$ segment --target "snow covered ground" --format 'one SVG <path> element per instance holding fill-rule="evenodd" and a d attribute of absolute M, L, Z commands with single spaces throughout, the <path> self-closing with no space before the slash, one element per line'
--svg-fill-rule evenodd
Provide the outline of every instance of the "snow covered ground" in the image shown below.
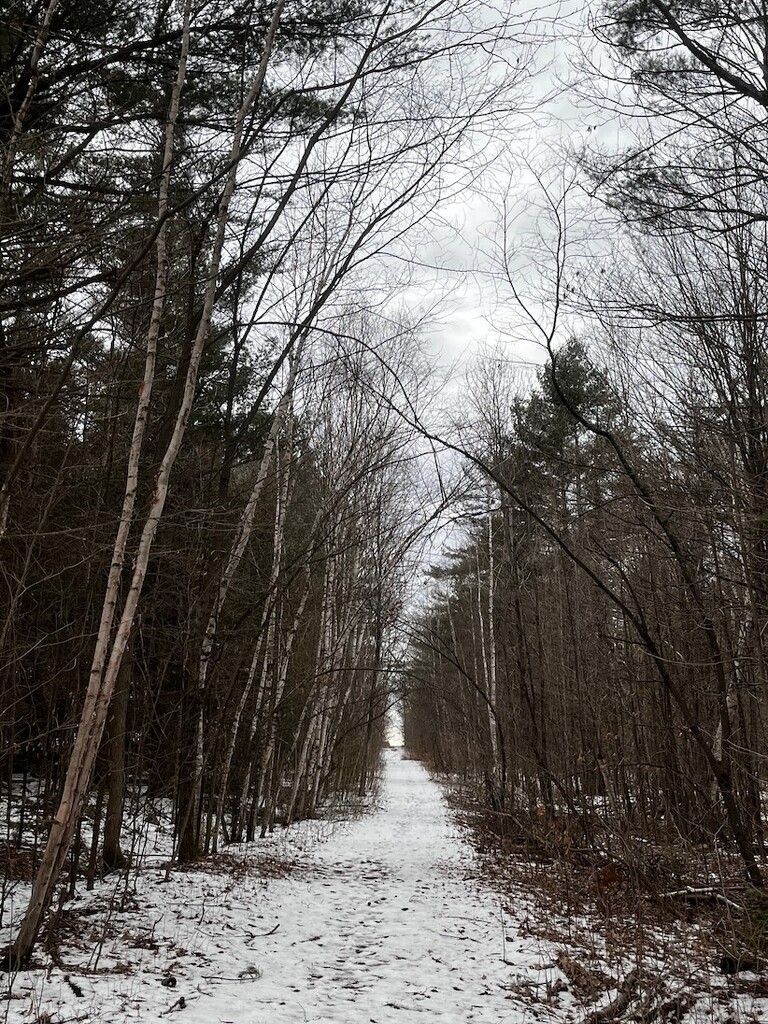
<path fill-rule="evenodd" d="M 503 944 L 500 900 L 493 892 L 476 888 L 464 879 L 472 854 L 448 819 L 438 788 L 420 765 L 388 751 L 382 798 L 378 810 L 346 824 L 302 826 L 272 841 L 271 852 L 293 869 L 284 877 L 265 880 L 246 870 L 229 876 L 203 871 L 173 873 L 168 881 L 160 868 L 147 868 L 131 881 L 131 894 L 110 889 L 111 913 L 103 892 L 85 895 L 74 904 L 69 932 L 64 928 L 59 967 L 19 973 L 14 979 L 5 1017 L 9 1021 L 153 1021 L 166 1014 L 190 1024 L 327 1022 L 356 1024 L 411 1020 L 494 1022 L 524 1019 L 509 1002 L 513 987 L 522 984 L 545 988 L 556 969 L 541 969 L 540 961 L 553 962 L 536 940 L 513 937 Z M 503 945 L 515 968 L 502 962 Z"/>
<path fill-rule="evenodd" d="M 167 1017 L 190 1024 L 377 1024 L 414 1021 L 470 1022 L 583 1021 L 587 1015 L 554 962 L 560 947 L 532 935 L 525 921 L 533 906 L 522 892 L 508 915 L 503 915 L 498 894 L 472 880 L 473 854 L 448 816 L 439 790 L 420 765 L 389 751 L 381 803 L 374 812 L 344 823 L 309 822 L 238 850 L 229 872 L 207 868 L 166 873 L 149 850 L 142 867 L 117 886 L 114 880 L 66 905 L 57 951 L 40 951 L 37 969 L 14 976 L 3 1020 L 47 1024 L 80 1021 L 157 1021 Z M 706 1020 L 723 1020 L 711 1004 Z M 738 1015 L 740 1020 L 760 1019 L 749 1012 Z"/>

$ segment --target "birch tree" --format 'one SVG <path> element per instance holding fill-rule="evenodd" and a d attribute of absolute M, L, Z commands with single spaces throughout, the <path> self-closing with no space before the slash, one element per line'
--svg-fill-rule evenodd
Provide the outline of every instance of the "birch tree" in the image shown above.
<path fill-rule="evenodd" d="M 384 302 L 382 265 L 403 255 L 405 238 L 466 180 L 448 165 L 512 83 L 494 58 L 509 26 L 489 23 L 484 6 L 437 0 L 421 10 L 397 1 L 322 6 L 327 18 L 312 19 L 292 0 L 242 12 L 242 22 L 218 2 L 201 7 L 192 1 L 142 13 L 119 3 L 106 18 L 90 4 L 46 7 L 37 17 L 16 8 L 0 44 L 9 54 L 1 82 L 8 104 L 1 125 L 4 182 L 0 378 L 7 400 L 0 425 L 0 515 L 8 596 L 4 643 L 27 631 L 31 642 L 11 648 L 2 684 L 3 703 L 28 713 L 34 739 L 21 742 L 24 758 L 38 757 L 39 736 L 55 717 L 57 694 L 47 682 L 41 699 L 30 678 L 66 678 L 66 710 L 51 746 L 68 770 L 25 920 L 4 959 L 12 967 L 28 960 L 80 819 L 118 678 L 126 684 L 128 719 L 149 674 L 181 745 L 196 752 L 191 820 L 200 809 L 201 719 L 187 730 L 178 696 L 220 700 L 233 678 L 217 678 L 217 656 L 258 663 L 234 733 L 244 737 L 270 630 L 288 657 L 257 691 L 262 716 L 267 692 L 276 711 L 288 706 L 292 666 L 311 636 L 327 636 L 321 660 L 360 681 L 368 632 L 355 592 L 364 545 L 347 520 L 360 503 L 360 480 L 328 548 L 330 617 L 321 629 L 312 617 L 319 580 L 312 570 L 305 605 L 299 597 L 308 559 L 297 554 L 299 573 L 286 587 L 286 562 L 256 619 L 265 623 L 264 641 L 250 633 L 247 652 L 226 649 L 222 627 L 252 577 L 242 569 L 258 515 L 291 529 L 291 494 L 274 520 L 264 494 L 288 415 L 276 394 L 296 347 L 327 331 L 341 308 L 358 305 L 362 288 L 374 304 Z M 326 788 L 358 683 L 335 690 L 305 714 L 314 799 Z M 175 617 L 198 643 L 189 687 L 186 636 L 174 637 L 167 652 L 160 637 Z M 313 279 L 314 292 L 302 305 L 285 272 L 289 265 Z M 305 471 L 287 452 L 280 468 L 283 482 Z M 239 678 L 224 706 L 236 710 L 242 697 Z M 60 781 L 52 758 L 45 781 L 54 791 Z M 151 738 L 156 756 L 183 761 Z M 71 632 L 72 645 L 38 639 Z M 475 55 L 461 76 L 452 72 L 470 51 Z M 204 601 L 191 598 L 202 578 L 208 586 Z M 357 554 L 342 555 L 334 545 L 349 540 Z M 305 273 L 322 250 L 322 273 Z M 206 551 L 215 552 L 209 572 L 200 567 Z M 87 587 L 76 585 L 80 565 L 86 565 Z M 110 846 L 120 817 L 112 805 Z M 48 534 L 65 544 L 58 555 Z M 176 554 L 170 538 L 184 536 Z"/>

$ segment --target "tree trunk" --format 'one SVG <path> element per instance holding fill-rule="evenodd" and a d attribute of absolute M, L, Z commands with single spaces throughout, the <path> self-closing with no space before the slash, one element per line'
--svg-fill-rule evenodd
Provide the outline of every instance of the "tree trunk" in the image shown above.
<path fill-rule="evenodd" d="M 252 534 L 256 511 L 273 459 L 280 454 L 277 448 L 280 431 L 287 422 L 287 459 L 291 457 L 293 391 L 300 360 L 300 349 L 291 355 L 289 377 L 275 413 L 254 484 L 239 522 L 226 564 L 219 580 L 213 605 L 204 631 L 197 670 L 198 706 L 199 710 L 194 737 L 195 756 L 192 783 L 188 797 L 189 805 L 184 812 L 188 827 L 198 818 L 196 810 L 199 806 L 203 778 L 205 725 L 203 711 L 205 693 L 213 648 L 218 625 L 230 589 Z M 279 489 L 281 493 L 277 507 L 275 533 L 275 553 L 272 584 L 276 584 L 279 573 L 290 470 L 290 460 L 284 471 L 284 482 Z M 179 848 L 179 858 L 186 859 L 196 856 L 197 841 L 189 835 L 189 841 Z"/>
<path fill-rule="evenodd" d="M 278 0 L 266 39 L 260 69 L 237 116 L 231 152 L 230 168 L 219 205 L 217 233 L 208 273 L 204 307 L 187 376 L 185 394 L 170 443 L 157 473 L 154 493 L 138 546 L 131 583 L 119 625 L 110 646 L 111 627 L 117 604 L 119 582 L 136 491 L 132 470 L 137 473 L 147 411 L 142 385 L 129 464 L 129 475 L 123 514 L 118 535 L 87 694 L 60 802 L 33 885 L 30 900 L 16 938 L 3 955 L 3 964 L 11 970 L 24 964 L 29 958 L 78 825 L 119 669 L 132 629 L 153 544 L 167 497 L 171 472 L 179 452 L 193 404 L 198 371 L 207 335 L 214 303 L 230 202 L 235 188 L 244 122 L 261 90 L 283 0 Z M 184 42 L 169 115 L 164 168 L 170 174 L 173 133 L 181 89 L 184 81 L 189 40 L 189 3 L 185 11 Z M 165 299 L 165 260 L 158 252 L 158 303 Z M 146 373 L 155 369 L 148 349 Z"/>
<path fill-rule="evenodd" d="M 127 651 L 119 671 L 107 725 L 107 748 L 108 794 L 102 853 L 102 861 L 107 871 L 118 870 L 126 866 L 127 861 L 121 847 L 121 834 L 124 808 L 126 775 L 125 771 L 127 720 L 132 672 L 132 659 Z"/>

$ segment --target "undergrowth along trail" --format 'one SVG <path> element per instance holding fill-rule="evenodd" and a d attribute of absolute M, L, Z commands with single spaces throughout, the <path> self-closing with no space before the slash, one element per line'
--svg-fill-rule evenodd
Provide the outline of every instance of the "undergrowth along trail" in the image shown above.
<path fill-rule="evenodd" d="M 753 996 L 735 993 L 699 965 L 682 982 L 664 964 L 640 951 L 602 971 L 600 939 L 596 936 L 590 959 L 579 941 L 570 960 L 563 920 L 544 921 L 531 886 L 516 886 L 505 899 L 478 877 L 478 863 L 466 838 L 447 810 L 439 789 L 421 765 L 389 750 L 378 808 L 351 821 L 305 823 L 257 844 L 234 848 L 225 858 L 168 875 L 155 864 L 132 875 L 130 887 L 107 883 L 64 907 L 56 949 L 40 953 L 36 969 L 15 975 L 5 1017 L 16 1024 L 79 1020 L 115 1024 L 131 1020 L 156 1021 L 164 1015 L 191 1024 L 269 1024 L 419 1021 L 471 1022 L 582 1021 L 620 997 L 628 977 L 666 980 L 655 1017 L 668 1020 L 675 1005 L 686 1020 L 757 1020 L 768 1004 Z M 575 958 L 597 983 L 587 992 L 573 976 Z M 582 932 L 590 922 L 574 922 Z"/>

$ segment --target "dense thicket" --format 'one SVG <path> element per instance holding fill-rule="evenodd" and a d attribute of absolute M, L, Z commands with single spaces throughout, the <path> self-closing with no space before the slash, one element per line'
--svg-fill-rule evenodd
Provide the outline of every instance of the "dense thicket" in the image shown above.
<path fill-rule="evenodd" d="M 766 216 L 765 122 L 768 21 L 760 4 L 674 4 L 653 1 L 607 4 L 596 26 L 614 56 L 613 94 L 643 125 L 625 152 L 582 158 L 584 179 L 615 215 L 616 243 L 609 260 L 569 264 L 565 204 L 551 196 L 555 224 L 555 283 L 548 312 L 527 314 L 550 352 L 534 388 L 518 395 L 499 369 L 486 368 L 484 386 L 477 388 L 475 441 L 462 448 L 489 481 L 486 495 L 474 502 L 472 536 L 439 573 L 441 582 L 416 628 L 406 722 L 408 745 L 443 770 L 463 773 L 483 787 L 500 829 L 598 853 L 610 849 L 648 878 L 660 848 L 689 844 L 700 851 L 703 878 L 723 841 L 731 842 L 751 883 L 763 884 L 767 740 L 766 685 L 766 483 L 768 475 L 766 320 L 765 310 Z M 559 343 L 552 309 L 578 314 L 578 338 Z M 522 298 L 507 264 L 511 303 Z"/>
<path fill-rule="evenodd" d="M 34 806 L 35 881 L 30 906 L 6 963 L 26 960 L 90 799 L 94 829 L 90 871 L 124 865 L 121 825 L 128 788 L 173 800 L 178 859 L 187 859 L 314 809 L 331 792 L 365 792 L 372 780 L 388 702 L 392 628 L 401 611 L 403 560 L 421 528 L 417 490 L 409 479 L 409 442 L 394 414 L 405 393 L 418 405 L 417 343 L 394 323 L 383 256 L 462 182 L 455 169 L 446 183 L 442 171 L 473 124 L 493 109 L 493 95 L 511 80 L 494 72 L 493 49 L 504 33 L 474 4 L 279 0 L 273 5 L 177 2 L 147 5 L 53 1 L 12 5 L 0 19 L 0 475 L 0 685 L 1 773 L 8 794 L 21 773 L 41 800 Z M 22 809 L 21 825 L 8 813 L 8 849 L 29 843 L 30 811 Z"/>

